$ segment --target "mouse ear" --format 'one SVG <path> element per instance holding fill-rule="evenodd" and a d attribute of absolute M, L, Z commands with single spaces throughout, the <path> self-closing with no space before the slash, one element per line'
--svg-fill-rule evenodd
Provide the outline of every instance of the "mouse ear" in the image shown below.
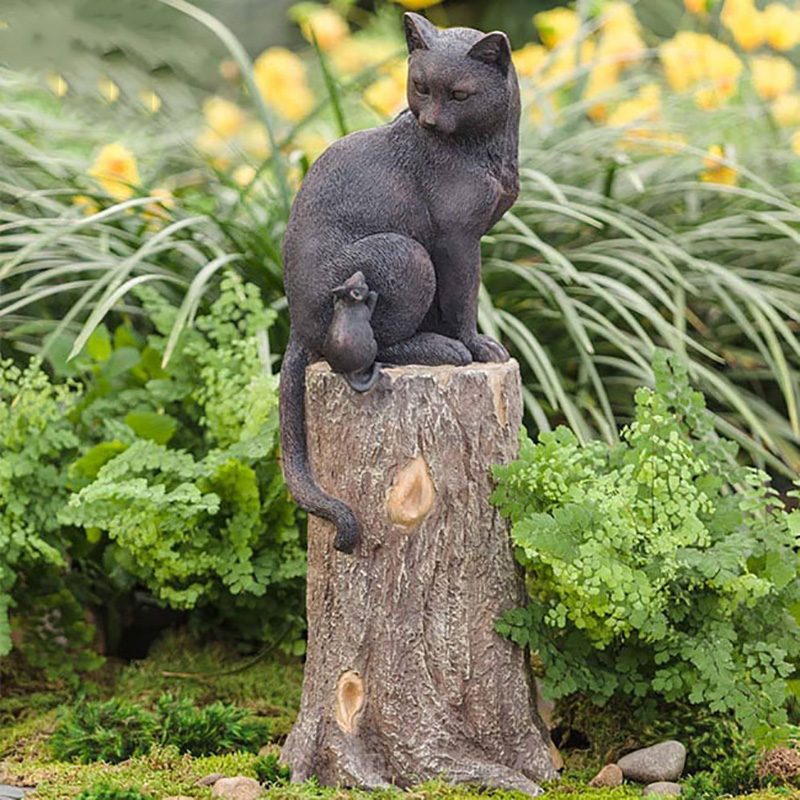
<path fill-rule="evenodd" d="M 430 45 L 438 30 L 426 19 L 422 16 L 412 12 L 406 12 L 404 15 L 404 23 L 405 33 L 409 54 L 418 49 L 430 49 Z"/>
<path fill-rule="evenodd" d="M 341 285 L 336 287 L 332 291 L 333 295 L 338 298 L 342 298 L 348 295 L 349 291 L 349 287 L 345 285 Z"/>
<path fill-rule="evenodd" d="M 494 31 L 483 36 L 468 52 L 469 57 L 485 63 L 498 65 L 505 75 L 508 71 L 511 60 L 511 48 L 509 40 L 505 33 L 498 31 Z"/>

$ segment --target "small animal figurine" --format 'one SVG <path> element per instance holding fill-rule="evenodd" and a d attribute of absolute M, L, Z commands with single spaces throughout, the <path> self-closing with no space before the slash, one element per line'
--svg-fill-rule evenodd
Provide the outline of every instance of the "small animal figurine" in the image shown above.
<path fill-rule="evenodd" d="M 333 289 L 334 309 L 333 318 L 323 344 L 322 353 L 334 371 L 341 373 L 354 390 L 364 392 L 371 388 L 379 376 L 379 368 L 375 360 L 378 348 L 370 322 L 378 297 L 377 293 L 370 290 L 361 271 L 357 271 L 342 285 Z"/>
<path fill-rule="evenodd" d="M 280 404 L 283 469 L 288 486 L 301 508 L 336 524 L 335 549 L 352 553 L 358 541 L 359 523 L 351 508 L 322 490 L 315 482 L 308 459 L 304 405 L 306 365 L 323 357 L 335 314 L 348 315 L 331 304 L 331 293 L 358 271 L 378 297 L 370 322 L 379 361 L 391 364 L 465 365 L 472 361 L 505 361 L 509 355 L 498 342 L 477 332 L 477 300 L 481 273 L 480 239 L 517 199 L 518 186 L 519 89 L 507 36 L 499 31 L 485 34 L 471 28 L 438 29 L 421 16 L 408 12 L 404 18 L 409 54 L 408 109 L 384 126 L 351 134 L 333 143 L 312 166 L 294 202 L 284 241 L 284 277 L 292 329 L 281 372 Z M 332 367 L 349 374 L 352 366 L 339 347 Z"/>

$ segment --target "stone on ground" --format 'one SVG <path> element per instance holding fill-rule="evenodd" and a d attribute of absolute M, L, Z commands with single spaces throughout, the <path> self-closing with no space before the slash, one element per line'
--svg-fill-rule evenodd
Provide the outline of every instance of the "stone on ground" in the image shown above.
<path fill-rule="evenodd" d="M 602 768 L 598 774 L 588 783 L 588 787 L 599 788 L 613 788 L 621 785 L 623 781 L 623 774 L 620 768 L 615 764 L 608 764 Z"/>
<path fill-rule="evenodd" d="M 0 800 L 19 800 L 25 797 L 30 792 L 34 791 L 34 787 L 20 787 L 4 784 L 0 784 Z"/>
<path fill-rule="evenodd" d="M 684 767 L 686 755 L 685 747 L 679 742 L 674 740 L 664 742 L 642 749 L 633 752 L 620 759 L 617 763 L 626 779 L 642 783 L 651 783 L 677 780 L 681 775 Z"/>
<path fill-rule="evenodd" d="M 255 800 L 263 793 L 263 788 L 258 781 L 252 778 L 241 776 L 220 778 L 213 786 L 211 794 L 215 797 L 224 798 L 224 800 Z"/>
<path fill-rule="evenodd" d="M 222 773 L 211 773 L 199 779 L 194 785 L 200 787 L 212 786 L 221 779 L 227 777 Z"/>
<path fill-rule="evenodd" d="M 652 783 L 645 787 L 642 794 L 644 796 L 653 796 L 672 797 L 682 794 L 682 787 L 677 783 L 666 781 Z"/>

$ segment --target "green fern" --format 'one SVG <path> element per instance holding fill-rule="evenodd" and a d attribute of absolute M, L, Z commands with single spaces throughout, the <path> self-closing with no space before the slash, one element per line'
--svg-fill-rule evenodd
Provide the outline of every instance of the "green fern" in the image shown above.
<path fill-rule="evenodd" d="M 749 732 L 765 721 L 783 723 L 788 677 L 793 671 L 792 659 L 800 653 L 797 622 L 788 610 L 800 597 L 797 550 L 800 512 L 789 513 L 763 473 L 735 462 L 736 446 L 719 438 L 700 394 L 689 389 L 687 371 L 677 359 L 659 350 L 655 359 L 656 391 L 641 388 L 636 395 L 636 418 L 615 447 L 594 441 L 583 447 L 567 428 L 540 435 L 538 445 L 523 439 L 519 460 L 494 472 L 499 484 L 493 499 L 510 519 L 519 560 L 527 569 L 533 605 L 506 613 L 497 630 L 538 651 L 545 668 L 548 691 L 557 698 L 579 692 L 601 704 L 617 693 L 637 703 L 648 697 L 667 702 L 683 701 L 708 707 L 712 712 L 732 712 Z"/>

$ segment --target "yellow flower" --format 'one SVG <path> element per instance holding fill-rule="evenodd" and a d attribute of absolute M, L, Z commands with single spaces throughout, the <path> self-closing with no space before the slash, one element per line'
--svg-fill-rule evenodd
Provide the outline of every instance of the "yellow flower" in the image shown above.
<path fill-rule="evenodd" d="M 792 50 L 800 41 L 800 13 L 787 7 L 781 3 L 773 2 L 764 9 L 763 18 L 764 35 L 769 45 L 777 50 L 783 51 Z"/>
<path fill-rule="evenodd" d="M 256 176 L 257 172 L 255 168 L 249 165 L 241 165 L 233 171 L 232 177 L 235 183 L 241 187 L 246 187 L 253 181 Z"/>
<path fill-rule="evenodd" d="M 290 121 L 297 121 L 310 112 L 314 104 L 314 98 L 307 84 L 305 66 L 298 56 L 285 48 L 276 47 L 265 50 L 254 62 L 254 79 L 266 103 L 275 109 L 281 116 Z"/>
<path fill-rule="evenodd" d="M 602 8 L 601 22 L 604 30 L 610 30 L 631 29 L 638 30 L 638 21 L 634 10 L 627 0 L 609 0 Z"/>
<path fill-rule="evenodd" d="M 307 41 L 311 42 L 315 39 L 321 50 L 327 52 L 349 36 L 350 31 L 347 23 L 343 17 L 330 7 L 320 7 L 307 14 L 300 23 L 301 32 Z"/>
<path fill-rule="evenodd" d="M 392 0 L 395 2 L 400 4 L 405 8 L 412 11 L 418 11 L 433 6 L 443 1 L 441 0 Z"/>
<path fill-rule="evenodd" d="M 204 118 L 209 128 L 223 138 L 230 138 L 236 135 L 245 123 L 245 113 L 234 103 L 219 96 L 215 96 L 205 100 L 203 107 Z"/>
<path fill-rule="evenodd" d="M 215 131 L 207 127 L 198 134 L 195 140 L 196 147 L 204 154 L 209 157 L 211 163 L 219 169 L 225 169 L 231 164 L 231 151 L 229 142 Z"/>
<path fill-rule="evenodd" d="M 93 199 L 85 195 L 77 195 L 72 197 L 72 204 L 81 209 L 85 216 L 90 216 L 98 212 L 99 208 Z"/>
<path fill-rule="evenodd" d="M 661 107 L 661 90 L 657 84 L 651 83 L 641 87 L 635 97 L 621 103 L 609 116 L 607 122 L 608 126 L 626 126 L 636 122 L 648 121 L 654 122 L 659 120 Z"/>
<path fill-rule="evenodd" d="M 800 94 L 792 93 L 786 93 L 776 98 L 773 102 L 771 108 L 773 117 L 778 124 L 785 127 L 800 125 Z"/>
<path fill-rule="evenodd" d="M 305 154 L 308 160 L 312 163 L 327 149 L 330 144 L 330 140 L 321 134 L 304 131 L 300 131 L 294 139 L 294 145 Z"/>
<path fill-rule="evenodd" d="M 672 39 L 661 45 L 660 56 L 667 80 L 672 88 L 677 91 L 695 90 L 695 99 L 700 107 L 707 109 L 719 106 L 735 93 L 739 77 L 743 68 L 742 62 L 730 48 L 706 34 L 700 34 L 688 31 L 681 31 Z"/>
<path fill-rule="evenodd" d="M 620 66 L 616 63 L 599 63 L 592 68 L 587 81 L 583 96 L 584 100 L 591 100 L 599 96 L 606 95 L 619 83 Z M 608 117 L 608 107 L 607 102 L 597 102 L 588 107 L 587 114 L 594 122 L 602 122 Z"/>
<path fill-rule="evenodd" d="M 374 108 L 381 114 L 387 117 L 395 115 L 404 108 L 407 99 L 406 76 L 405 70 L 402 71 L 402 79 L 399 73 L 383 76 L 367 88 L 364 94 L 364 98 L 368 105 Z"/>
<path fill-rule="evenodd" d="M 667 131 L 655 130 L 648 127 L 636 127 L 625 130 L 618 146 L 627 151 L 673 155 L 680 153 L 688 143 L 683 135 Z"/>
<path fill-rule="evenodd" d="M 800 130 L 795 131 L 791 138 L 790 143 L 792 149 L 795 154 L 800 156 Z"/>
<path fill-rule="evenodd" d="M 786 59 L 780 56 L 764 56 L 753 57 L 751 61 L 752 78 L 754 87 L 756 91 L 762 99 L 769 100 L 776 98 L 792 90 L 795 86 L 796 76 L 794 66 Z"/>
<path fill-rule="evenodd" d="M 684 0 L 684 6 L 688 12 L 697 15 L 706 13 L 708 9 L 709 0 Z"/>
<path fill-rule="evenodd" d="M 69 85 L 62 75 L 54 72 L 48 72 L 45 77 L 47 85 L 54 94 L 59 97 L 63 97 L 67 92 L 69 88 Z"/>
<path fill-rule="evenodd" d="M 602 59 L 612 59 L 623 65 L 631 63 L 641 58 L 647 49 L 640 33 L 639 24 L 632 7 L 622 0 L 613 0 L 604 6 L 600 20 L 600 38 L 597 50 L 598 57 Z"/>
<path fill-rule="evenodd" d="M 263 160 L 269 157 L 271 149 L 268 137 L 265 128 L 261 123 L 255 122 L 249 122 L 243 127 L 239 136 L 239 140 L 243 149 L 255 160 Z"/>
<path fill-rule="evenodd" d="M 109 102 L 113 102 L 118 99 L 120 92 L 119 87 L 107 76 L 101 76 L 98 80 L 98 88 L 101 93 Z"/>
<path fill-rule="evenodd" d="M 9 27 L 8 23 L 4 20 L 0 18 L 0 29 L 8 29 Z"/>
<path fill-rule="evenodd" d="M 139 91 L 139 99 L 145 109 L 154 114 L 158 112 L 162 104 L 162 100 L 156 92 L 150 89 L 144 89 L 144 88 Z"/>
<path fill-rule="evenodd" d="M 387 61 L 399 52 L 400 47 L 396 42 L 386 39 L 372 37 L 354 36 L 343 41 L 332 50 L 330 54 L 332 62 L 338 71 L 346 75 L 356 75 L 373 66 Z"/>
<path fill-rule="evenodd" d="M 733 161 L 735 156 L 732 149 L 722 147 L 718 145 L 713 145 L 709 150 L 707 156 L 703 159 L 703 164 L 706 169 L 700 174 L 700 180 L 705 182 L 735 186 L 738 181 L 738 174 L 736 169 L 726 164 L 722 163 L 723 159 L 727 161 Z"/>
<path fill-rule="evenodd" d="M 531 78 L 539 73 L 547 57 L 547 51 L 543 46 L 533 43 L 528 43 L 524 47 L 513 52 L 512 57 L 515 68 L 520 76 Z"/>
<path fill-rule="evenodd" d="M 534 23 L 545 46 L 551 49 L 574 38 L 578 33 L 580 26 L 580 21 L 578 16 L 573 10 L 562 7 L 557 7 L 550 10 L 537 13 L 533 18 Z"/>
<path fill-rule="evenodd" d="M 558 49 L 554 54 L 553 60 L 545 75 L 544 82 L 547 86 L 552 83 L 565 83 L 567 78 L 572 78 L 577 68 L 575 46 L 566 46 Z M 595 60 L 596 46 L 593 40 L 586 40 L 581 42 L 579 56 L 581 66 L 587 65 Z"/>
<path fill-rule="evenodd" d="M 132 153 L 122 143 L 116 142 L 105 146 L 101 149 L 88 173 L 90 177 L 94 178 L 113 199 L 120 201 L 130 198 L 134 193 L 139 181 L 139 174 L 136 160 Z"/>
<path fill-rule="evenodd" d="M 725 0 L 721 16 L 721 21 L 731 32 L 739 46 L 748 51 L 756 49 L 764 42 L 765 30 L 763 14 L 756 9 L 753 0 Z"/>
<path fill-rule="evenodd" d="M 629 65 L 642 59 L 646 53 L 646 45 L 637 30 L 633 29 L 609 31 L 602 33 L 600 39 L 598 47 L 598 58 L 614 59 L 622 66 Z"/>

